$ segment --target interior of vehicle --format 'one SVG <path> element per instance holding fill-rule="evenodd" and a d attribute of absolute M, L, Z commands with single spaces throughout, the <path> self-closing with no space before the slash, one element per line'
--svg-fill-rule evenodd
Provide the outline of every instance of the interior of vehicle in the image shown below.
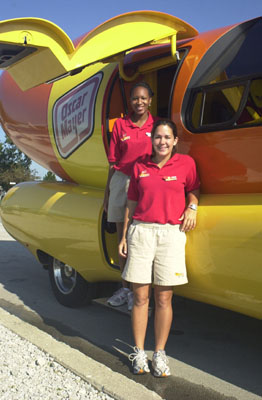
<path fill-rule="evenodd" d="M 110 138 L 114 123 L 117 118 L 122 117 L 131 111 L 129 104 L 130 91 L 135 82 L 146 81 L 150 86 L 154 93 L 150 110 L 153 116 L 165 117 L 169 117 L 169 105 L 171 100 L 173 87 L 178 65 L 173 59 L 171 64 L 167 65 L 164 58 L 157 67 L 149 72 L 139 75 L 135 80 L 129 81 L 122 79 L 120 75 L 117 73 L 108 92 L 108 95 L 106 107 L 106 116 L 105 120 L 106 132 L 104 132 L 104 140 L 106 152 L 109 148 Z M 102 240 L 106 259 L 110 266 L 118 269 L 118 256 L 116 230 L 115 224 L 107 222 L 105 212 L 102 218 Z M 162 62 L 163 66 L 161 69 L 161 63 Z"/>

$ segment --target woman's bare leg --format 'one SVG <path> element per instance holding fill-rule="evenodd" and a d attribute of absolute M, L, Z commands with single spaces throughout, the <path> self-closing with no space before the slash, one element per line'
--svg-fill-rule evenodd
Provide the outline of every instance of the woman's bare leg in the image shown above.
<path fill-rule="evenodd" d="M 155 351 L 164 350 L 169 334 L 172 322 L 173 315 L 172 304 L 173 288 L 168 286 L 161 286 L 155 285 L 154 289 L 155 305 L 155 319 L 154 323 L 155 335 Z"/>
<path fill-rule="evenodd" d="M 145 339 L 148 320 L 148 311 L 151 289 L 151 284 L 141 284 L 133 283 L 132 285 L 134 296 L 134 302 L 132 312 L 132 326 L 135 345 L 142 350 L 144 349 L 144 345 Z"/>

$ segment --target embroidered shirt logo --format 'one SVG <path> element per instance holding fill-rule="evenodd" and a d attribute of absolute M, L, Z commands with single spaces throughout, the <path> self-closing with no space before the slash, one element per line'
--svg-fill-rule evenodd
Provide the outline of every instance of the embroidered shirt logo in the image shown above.
<path fill-rule="evenodd" d="M 167 182 L 172 181 L 176 181 L 177 180 L 177 176 L 165 176 L 164 175 L 163 180 Z"/>
<path fill-rule="evenodd" d="M 146 135 L 149 137 L 151 137 L 151 132 L 146 132 Z"/>
<path fill-rule="evenodd" d="M 184 273 L 181 273 L 175 272 L 175 276 L 180 277 L 184 277 Z"/>
<path fill-rule="evenodd" d="M 123 137 L 122 135 L 121 140 L 122 142 L 130 139 L 130 136 L 127 136 L 127 134 L 123 134 Z"/>
<path fill-rule="evenodd" d="M 143 170 L 139 175 L 140 178 L 147 177 L 151 175 L 146 171 L 148 170 Z"/>

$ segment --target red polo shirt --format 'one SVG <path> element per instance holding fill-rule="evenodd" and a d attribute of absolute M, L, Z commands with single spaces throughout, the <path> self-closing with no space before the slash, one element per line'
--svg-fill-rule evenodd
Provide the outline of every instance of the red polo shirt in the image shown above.
<path fill-rule="evenodd" d="M 130 183 L 128 193 L 128 199 L 138 202 L 132 219 L 134 219 L 146 222 L 165 224 L 180 224 L 183 222 L 178 220 L 182 215 L 185 209 L 186 204 L 185 199 L 185 193 L 199 188 L 200 184 L 194 160 L 189 155 L 175 154 L 161 169 L 155 163 L 151 161 L 151 157 L 147 156 L 140 159 L 135 163 L 133 174 Z"/>
<path fill-rule="evenodd" d="M 117 119 L 114 125 L 111 138 L 108 159 L 109 162 L 116 163 L 114 168 L 129 176 L 132 174 L 134 164 L 137 158 L 146 154 L 151 154 L 152 150 L 151 137 L 151 132 L 154 122 L 158 119 L 154 117 L 148 112 L 148 118 L 142 127 L 135 126 L 131 120 L 131 114 L 123 118 Z"/>

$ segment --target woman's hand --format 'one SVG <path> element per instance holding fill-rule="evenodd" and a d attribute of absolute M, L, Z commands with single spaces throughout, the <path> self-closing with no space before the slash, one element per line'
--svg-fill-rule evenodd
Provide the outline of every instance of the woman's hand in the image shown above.
<path fill-rule="evenodd" d="M 119 253 L 120 256 L 124 258 L 127 258 L 127 242 L 125 237 L 123 237 L 118 247 Z"/>
<path fill-rule="evenodd" d="M 186 208 L 186 209 L 183 214 L 179 219 L 181 221 L 183 221 L 181 225 L 180 230 L 183 232 L 187 232 L 194 229 L 196 226 L 196 221 L 197 213 L 196 211 L 189 208 Z"/>

